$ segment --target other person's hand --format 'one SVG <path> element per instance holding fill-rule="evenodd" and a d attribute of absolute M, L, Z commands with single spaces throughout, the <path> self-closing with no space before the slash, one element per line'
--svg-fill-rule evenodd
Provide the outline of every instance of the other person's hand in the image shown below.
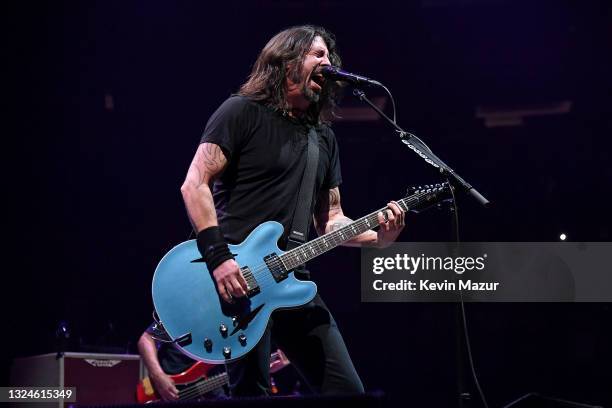
<path fill-rule="evenodd" d="M 155 374 L 151 374 L 150 378 L 157 393 L 164 401 L 173 401 L 178 400 L 179 396 L 178 394 L 178 390 L 175 385 L 174 382 L 170 376 L 164 373 L 159 373 Z"/>

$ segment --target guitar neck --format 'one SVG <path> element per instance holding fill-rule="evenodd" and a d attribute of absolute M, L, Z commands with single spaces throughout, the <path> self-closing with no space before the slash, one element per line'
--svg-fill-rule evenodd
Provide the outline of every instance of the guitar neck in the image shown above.
<path fill-rule="evenodd" d="M 179 391 L 179 399 L 194 399 L 216 389 L 220 388 L 228 383 L 228 376 L 227 372 L 224 372 L 198 381 L 180 390 Z M 280 351 L 280 350 L 271 354 L 270 363 L 271 370 L 275 364 L 280 364 L 282 367 L 277 367 L 276 371 L 281 368 L 289 364 L 288 360 L 283 360 L 284 354 L 283 356 Z"/>
<path fill-rule="evenodd" d="M 226 372 L 222 373 L 197 382 L 191 385 L 186 387 L 179 391 L 179 398 L 183 399 L 190 399 L 198 397 L 223 386 L 228 383 L 228 376 Z"/>
<path fill-rule="evenodd" d="M 360 218 L 338 229 L 323 235 L 313 240 L 299 246 L 285 253 L 279 257 L 282 261 L 287 270 L 291 270 L 320 255 L 340 245 L 369 230 L 379 226 L 378 217 L 378 213 L 388 208 L 384 207 Z M 424 192 L 396 201 L 403 210 L 408 211 L 421 202 L 430 193 Z"/>

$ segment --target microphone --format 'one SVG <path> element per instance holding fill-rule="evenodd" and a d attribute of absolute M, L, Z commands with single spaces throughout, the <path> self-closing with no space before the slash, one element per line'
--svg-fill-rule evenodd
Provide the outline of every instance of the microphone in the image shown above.
<path fill-rule="evenodd" d="M 358 75 L 344 71 L 337 67 L 326 65 L 321 68 L 321 73 L 325 78 L 337 81 L 341 81 L 349 83 L 353 85 L 360 86 L 383 86 L 380 82 L 368 78 L 363 76 Z"/>

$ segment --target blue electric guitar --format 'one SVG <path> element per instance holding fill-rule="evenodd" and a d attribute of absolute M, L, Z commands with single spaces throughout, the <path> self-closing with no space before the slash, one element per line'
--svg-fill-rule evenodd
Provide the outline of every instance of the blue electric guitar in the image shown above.
<path fill-rule="evenodd" d="M 244 356 L 258 343 L 264 332 L 271 314 L 275 309 L 300 307 L 310 301 L 316 296 L 317 288 L 313 282 L 296 280 L 293 272 L 295 268 L 364 232 L 379 226 L 377 216 L 382 209 L 373 212 L 339 229 L 323 235 L 292 250 L 283 253 L 276 245 L 284 230 L 280 223 L 272 221 L 259 224 L 241 244 L 229 246 L 248 285 L 248 295 L 230 304 L 224 302 L 217 293 L 216 285 L 200 255 L 195 240 L 183 242 L 167 253 L 160 262 L 153 277 L 152 292 L 155 309 L 162 325 L 170 338 L 182 351 L 193 359 L 213 364 L 232 361 Z M 413 194 L 397 202 L 407 212 L 431 205 L 448 196 L 451 187 L 445 183 L 414 190 Z"/>

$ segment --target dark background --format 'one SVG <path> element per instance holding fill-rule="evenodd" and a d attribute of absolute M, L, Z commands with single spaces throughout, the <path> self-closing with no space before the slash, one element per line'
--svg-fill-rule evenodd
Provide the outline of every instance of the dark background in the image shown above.
<path fill-rule="evenodd" d="M 150 280 L 157 263 L 166 251 L 191 235 L 179 189 L 208 117 L 244 81 L 260 49 L 273 34 L 294 24 L 311 23 L 325 26 L 336 34 L 345 69 L 377 78 L 391 89 L 398 104 L 399 123 L 416 134 L 495 204 L 485 210 L 464 194 L 459 197 L 461 239 L 469 241 L 555 241 L 563 231 L 571 241 L 611 241 L 609 191 L 611 183 L 612 23 L 608 1 L 423 0 L 407 2 L 322 2 L 288 1 L 228 2 L 223 7 L 197 1 L 85 2 L 11 3 L 4 17 L 7 60 L 4 168 L 7 238 L 3 285 L 5 340 L 2 379 L 7 384 L 11 357 L 55 351 L 54 331 L 60 319 L 70 323 L 72 349 L 135 351 L 136 340 L 151 318 Z M 612 311 L 609 304 L 467 304 L 467 312 L 476 369 L 491 406 L 500 406 L 531 391 L 588 403 L 612 404 L 610 386 Z M 321 292 L 335 315 L 366 387 L 387 392 L 394 406 L 455 406 L 457 374 L 455 304 L 365 304 L 360 302 L 358 249 L 340 248 L 310 265 Z M 400 143 L 382 121 L 342 122 L 335 124 L 343 168 L 343 207 L 349 216 L 357 217 L 401 196 L 408 185 L 438 181 L 434 171 Z M 568 114 L 526 118 L 522 126 L 488 128 L 475 114 L 477 106 L 521 106 L 571 100 L 572 106 Z M 401 241 L 451 241 L 450 215 L 432 211 L 410 218 Z M 358 105 L 349 91 L 343 105 Z"/>

